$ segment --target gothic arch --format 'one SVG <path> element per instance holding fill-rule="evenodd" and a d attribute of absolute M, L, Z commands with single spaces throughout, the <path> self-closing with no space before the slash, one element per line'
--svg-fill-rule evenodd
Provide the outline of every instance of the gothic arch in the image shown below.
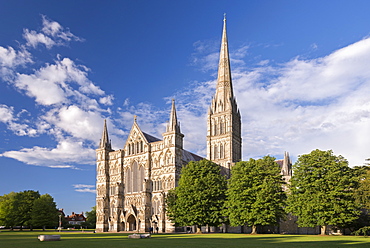
<path fill-rule="evenodd" d="M 159 198 L 156 196 L 155 196 L 152 201 L 152 211 L 153 215 L 159 215 L 160 213 L 160 208 L 161 202 L 160 198 Z"/>
<path fill-rule="evenodd" d="M 220 157 L 222 160 L 225 156 L 224 144 L 222 142 L 220 145 Z"/>
<path fill-rule="evenodd" d="M 163 167 L 165 163 L 165 157 L 163 152 L 161 152 L 158 157 L 159 163 L 159 167 Z"/>
<path fill-rule="evenodd" d="M 164 156 L 164 164 L 167 165 L 171 164 L 172 162 L 173 155 L 171 151 L 169 150 L 167 150 L 164 155 L 163 158 Z"/>
<path fill-rule="evenodd" d="M 213 148 L 215 149 L 213 149 L 214 155 L 214 159 L 218 159 L 219 158 L 218 155 L 218 147 L 216 143 Z"/>
<path fill-rule="evenodd" d="M 135 217 L 133 216 L 135 215 L 130 214 L 132 215 L 128 216 L 126 223 L 127 223 L 127 230 L 129 231 L 133 231 L 137 230 L 137 224 L 136 224 L 137 222 Z"/>
<path fill-rule="evenodd" d="M 171 189 L 174 188 L 174 177 L 171 175 L 170 175 L 167 180 L 167 189 Z"/>
<path fill-rule="evenodd" d="M 129 193 L 140 192 L 143 190 L 143 186 L 144 180 L 145 174 L 144 176 L 145 170 L 144 165 L 140 165 L 135 159 L 131 165 L 132 166 L 127 167 L 125 175 L 125 183 L 126 193 Z"/>

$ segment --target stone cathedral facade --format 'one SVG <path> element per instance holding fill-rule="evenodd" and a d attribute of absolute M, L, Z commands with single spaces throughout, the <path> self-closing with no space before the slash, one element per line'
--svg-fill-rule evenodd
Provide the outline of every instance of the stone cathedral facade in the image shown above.
<path fill-rule="evenodd" d="M 99 147 L 96 151 L 97 158 L 96 209 L 97 217 L 96 232 L 123 231 L 148 232 L 150 227 L 158 228 L 160 232 L 175 232 L 175 226 L 168 220 L 165 210 L 165 197 L 169 189 L 176 187 L 179 181 L 181 168 L 190 161 L 198 161 L 203 158 L 183 149 L 184 136 L 181 132 L 176 112 L 175 103 L 173 99 L 167 127 L 161 138 L 156 138 L 141 130 L 135 117 L 130 133 L 122 149 L 113 151 L 105 122 Z M 226 19 L 224 18 L 216 92 L 209 107 L 207 125 L 207 159 L 211 160 L 220 165 L 222 174 L 229 177 L 231 167 L 242 158 L 241 117 L 233 91 L 226 28 Z M 286 180 L 291 177 L 291 162 L 287 153 L 282 161 L 277 161 Z"/>

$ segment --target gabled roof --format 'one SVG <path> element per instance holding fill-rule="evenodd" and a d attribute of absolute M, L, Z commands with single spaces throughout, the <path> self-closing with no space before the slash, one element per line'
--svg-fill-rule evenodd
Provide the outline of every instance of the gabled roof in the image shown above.
<path fill-rule="evenodd" d="M 83 214 L 84 213 L 78 214 L 77 214 L 73 212 L 72 213 L 71 215 L 68 215 L 64 218 L 68 221 L 86 221 L 86 219 Z"/>
<path fill-rule="evenodd" d="M 200 160 L 204 159 L 204 158 L 197 155 L 188 151 L 184 150 L 183 151 L 183 160 L 187 162 L 194 161 L 200 161 Z"/>
<path fill-rule="evenodd" d="M 142 138 L 148 141 L 148 143 L 155 142 L 153 141 L 149 141 L 148 138 L 148 136 L 150 140 L 155 140 L 156 138 L 147 134 L 143 132 L 139 126 L 138 127 L 136 116 L 134 116 L 134 122 L 132 126 L 125 145 L 125 147 L 128 143 L 134 132 L 135 133 L 136 131 L 136 135 L 138 135 Z"/>
<path fill-rule="evenodd" d="M 148 134 L 144 132 L 142 132 L 146 139 L 147 139 L 148 143 L 157 142 L 157 141 L 161 141 L 161 139 L 155 137 Z"/>

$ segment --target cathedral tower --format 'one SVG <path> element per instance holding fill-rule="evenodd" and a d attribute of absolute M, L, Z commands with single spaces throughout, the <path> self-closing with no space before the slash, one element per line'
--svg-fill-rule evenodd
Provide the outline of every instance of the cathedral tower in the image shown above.
<path fill-rule="evenodd" d="M 220 165 L 223 174 L 229 176 L 231 167 L 242 158 L 241 151 L 241 116 L 233 92 L 228 45 L 226 30 L 226 15 L 224 19 L 221 45 L 216 92 L 214 96 L 208 113 L 207 130 L 207 158 L 212 161 Z"/>
<path fill-rule="evenodd" d="M 108 135 L 107 125 L 105 119 L 104 126 L 102 136 L 99 147 L 96 151 L 97 159 L 97 180 L 96 185 L 97 193 L 96 197 L 97 213 L 97 217 L 96 228 L 98 232 L 108 231 L 109 202 L 109 184 L 110 180 L 109 169 L 109 154 L 112 150 L 110 141 Z"/>

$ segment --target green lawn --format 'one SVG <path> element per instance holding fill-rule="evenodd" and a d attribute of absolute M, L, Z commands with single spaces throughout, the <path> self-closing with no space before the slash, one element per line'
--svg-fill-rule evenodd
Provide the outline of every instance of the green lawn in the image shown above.
<path fill-rule="evenodd" d="M 89 248 L 146 247 L 152 248 L 161 247 L 187 247 L 194 248 L 199 247 L 203 248 L 208 247 L 220 247 L 224 248 L 233 247 L 312 247 L 318 248 L 325 247 L 370 247 L 370 238 L 351 236 L 329 236 L 307 235 L 259 235 L 235 234 L 154 234 L 151 239 L 127 239 L 128 233 L 102 233 L 62 232 L 60 233 L 48 231 L 44 232 L 40 231 L 0 231 L 0 248 L 29 247 L 35 248 L 42 247 L 48 248 L 59 247 L 72 248 L 76 247 L 81 248 Z M 37 238 L 39 234 L 60 234 L 62 239 L 61 241 L 40 242 Z"/>

